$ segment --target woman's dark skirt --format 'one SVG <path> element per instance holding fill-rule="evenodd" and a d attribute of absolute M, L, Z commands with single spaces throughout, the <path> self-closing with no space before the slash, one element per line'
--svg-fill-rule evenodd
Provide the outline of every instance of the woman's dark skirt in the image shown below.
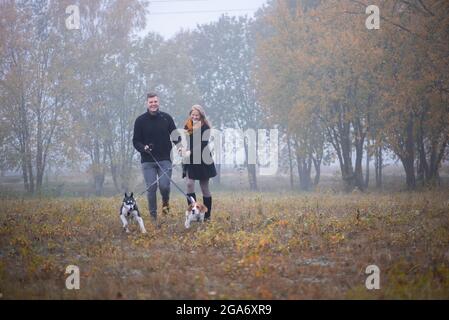
<path fill-rule="evenodd" d="M 183 164 L 183 173 L 182 178 L 186 177 L 187 174 L 189 178 L 193 180 L 206 180 L 216 176 L 217 174 L 216 169 L 214 163 L 210 164 Z"/>

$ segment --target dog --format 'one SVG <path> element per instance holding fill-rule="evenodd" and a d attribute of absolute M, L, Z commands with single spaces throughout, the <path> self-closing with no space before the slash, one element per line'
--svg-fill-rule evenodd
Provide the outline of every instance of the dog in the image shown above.
<path fill-rule="evenodd" d="M 123 224 L 123 228 L 126 233 L 130 233 L 128 226 L 130 221 L 134 220 L 139 224 L 140 230 L 145 235 L 147 232 L 145 228 L 143 220 L 141 216 L 135 199 L 133 196 L 133 192 L 128 196 L 126 191 L 124 197 L 120 210 L 120 218 Z"/>
<path fill-rule="evenodd" d="M 194 201 L 192 197 L 191 199 L 191 203 L 188 208 L 185 214 L 186 218 L 185 223 L 185 228 L 190 228 L 191 221 L 192 222 L 204 222 L 204 218 L 205 214 L 208 210 L 206 206 L 204 204 Z"/>

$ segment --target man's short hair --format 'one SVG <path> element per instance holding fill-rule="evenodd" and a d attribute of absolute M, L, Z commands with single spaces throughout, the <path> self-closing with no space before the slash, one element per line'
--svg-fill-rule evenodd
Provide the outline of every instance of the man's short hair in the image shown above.
<path fill-rule="evenodd" d="M 158 97 L 158 96 L 156 93 L 152 92 L 151 92 L 147 94 L 147 101 L 149 98 Z"/>

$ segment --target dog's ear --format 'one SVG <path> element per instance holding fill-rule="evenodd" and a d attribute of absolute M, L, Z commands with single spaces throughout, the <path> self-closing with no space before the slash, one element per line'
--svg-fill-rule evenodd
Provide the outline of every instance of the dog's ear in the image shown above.
<path fill-rule="evenodd" d="M 205 213 L 209 210 L 208 209 L 204 204 L 200 203 L 199 205 L 200 209 L 201 212 Z"/>
<path fill-rule="evenodd" d="M 126 191 L 124 195 L 125 197 L 125 198 L 129 197 L 127 196 L 127 192 Z"/>
<path fill-rule="evenodd" d="M 133 197 L 133 193 L 132 191 L 130 197 Z"/>
<path fill-rule="evenodd" d="M 193 204 L 189 204 L 188 209 L 189 212 L 192 211 L 193 208 Z"/>

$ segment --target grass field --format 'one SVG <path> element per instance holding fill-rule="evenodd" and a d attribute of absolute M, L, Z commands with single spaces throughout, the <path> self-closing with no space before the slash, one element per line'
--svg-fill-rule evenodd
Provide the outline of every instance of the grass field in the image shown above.
<path fill-rule="evenodd" d="M 270 193 L 263 194 L 222 192 L 214 194 L 213 221 L 204 225 L 196 224 L 187 231 L 183 226 L 184 199 L 179 196 L 172 200 L 171 215 L 160 217 L 161 228 L 156 228 L 150 223 L 145 199 L 139 197 L 138 202 L 143 212 L 148 235 L 140 235 L 135 224 L 130 235 L 123 233 L 118 215 L 121 197 L 105 198 L 3 199 L 0 217 L 0 292 L 3 299 L 254 299 L 414 299 L 449 299 L 449 199 L 447 191 L 436 192 L 380 194 L 373 193 L 361 194 L 312 193 L 308 194 Z M 80 269 L 80 290 L 67 290 L 65 286 L 67 265 L 77 265 Z M 377 265 L 380 270 L 380 290 L 367 290 L 365 286 L 367 265 Z"/>

